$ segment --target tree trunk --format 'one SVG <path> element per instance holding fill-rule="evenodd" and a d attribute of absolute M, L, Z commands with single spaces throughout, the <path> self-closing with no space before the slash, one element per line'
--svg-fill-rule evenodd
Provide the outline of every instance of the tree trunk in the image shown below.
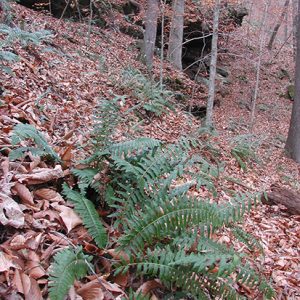
<path fill-rule="evenodd" d="M 183 36 L 184 14 L 184 0 L 173 0 L 173 16 L 171 24 L 169 39 L 168 55 L 168 59 L 172 64 L 173 66 L 179 70 L 182 70 L 182 50 Z"/>
<path fill-rule="evenodd" d="M 217 64 L 218 46 L 218 32 L 219 24 L 220 4 L 220 0 L 216 0 L 215 8 L 214 11 L 213 32 L 212 44 L 211 57 L 210 68 L 209 87 L 209 91 L 207 104 L 206 121 L 206 126 L 208 127 L 212 127 L 213 110 L 215 93 L 215 89 L 216 69 Z"/>
<path fill-rule="evenodd" d="M 283 8 L 282 13 L 279 19 L 277 24 L 276 24 L 272 33 L 271 36 L 269 43 L 267 47 L 270 51 L 271 50 L 276 36 L 281 25 L 284 20 L 285 17 L 287 13 L 289 4 L 289 0 L 286 0 L 284 5 Z"/>
<path fill-rule="evenodd" d="M 157 30 L 157 21 L 159 13 L 159 0 L 148 0 L 147 5 L 147 7 L 145 17 L 145 22 L 144 43 L 144 49 L 141 50 L 144 52 L 144 57 L 146 65 L 147 66 L 149 71 L 151 72 L 153 64 L 153 58 L 155 47 L 156 38 Z"/>
<path fill-rule="evenodd" d="M 296 59 L 297 43 L 297 32 L 298 16 L 297 11 L 298 13 L 298 0 L 292 0 L 292 2 L 293 10 L 292 8 L 293 14 L 293 43 L 294 57 L 293 55 L 294 60 Z"/>
<path fill-rule="evenodd" d="M 253 97 L 251 101 L 251 108 L 250 125 L 250 129 L 252 132 L 254 126 L 255 120 L 256 105 L 259 92 L 260 76 L 262 59 L 264 42 L 265 44 L 266 35 L 264 31 L 267 18 L 268 10 L 270 4 L 270 0 L 268 0 L 265 4 L 261 25 L 259 31 L 260 29 L 260 33 L 259 50 L 258 59 L 256 67 L 256 78 L 254 92 Z"/>
<path fill-rule="evenodd" d="M 299 1 L 298 6 L 297 29 L 297 49 L 296 60 L 295 83 L 295 97 L 293 105 L 292 113 L 288 135 L 287 141 L 285 147 L 288 155 L 297 162 L 300 163 L 300 33 L 300 17 L 299 19 L 300 13 L 300 0 Z"/>

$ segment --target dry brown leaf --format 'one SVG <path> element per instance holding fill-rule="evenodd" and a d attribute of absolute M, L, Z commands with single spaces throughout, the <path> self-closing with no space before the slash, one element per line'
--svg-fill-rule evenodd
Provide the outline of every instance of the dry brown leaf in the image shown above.
<path fill-rule="evenodd" d="M 20 227 L 24 226 L 24 215 L 21 209 L 17 203 L 10 197 L 5 194 L 0 192 L 0 222 L 4 225 L 9 225 L 16 228 L 20 228 Z"/>
<path fill-rule="evenodd" d="M 37 157 L 30 154 L 32 153 L 29 153 L 29 158 L 30 156 L 31 161 L 29 165 L 29 172 L 33 172 L 31 171 L 36 168 L 41 162 L 41 158 L 39 157 Z"/>
<path fill-rule="evenodd" d="M 22 235 L 16 235 L 10 242 L 10 248 L 13 250 L 20 250 L 26 248 L 25 241 L 26 243 L 26 240 L 24 236 Z"/>
<path fill-rule="evenodd" d="M 98 281 L 99 280 L 94 280 L 85 284 L 76 291 L 83 299 L 84 300 L 103 300 L 104 298 L 104 294 Z"/>
<path fill-rule="evenodd" d="M 129 272 L 124 273 L 126 274 L 119 273 L 116 277 L 115 275 L 113 282 L 123 287 L 126 287 L 128 282 L 129 276 L 130 276 Z"/>
<path fill-rule="evenodd" d="M 35 191 L 34 192 L 35 197 L 36 197 L 39 199 L 44 199 L 48 200 L 52 202 L 63 202 L 64 200 L 60 194 L 54 190 L 49 188 L 43 188 Z"/>
<path fill-rule="evenodd" d="M 74 210 L 66 206 L 62 205 L 54 205 L 55 204 L 54 202 L 52 206 L 61 213 L 59 213 L 59 214 L 62 220 L 66 227 L 68 232 L 69 232 L 74 228 L 79 225 L 82 224 L 82 220 Z"/>
<path fill-rule="evenodd" d="M 51 221 L 49 222 L 54 222 L 59 220 L 59 216 L 58 212 L 48 209 L 50 210 L 46 210 L 38 212 L 33 214 L 33 217 L 36 219 L 44 219 Z"/>
<path fill-rule="evenodd" d="M 56 165 L 54 169 L 44 168 L 37 168 L 33 170 L 33 173 L 29 174 L 19 174 L 15 175 L 16 180 L 17 180 L 21 183 L 25 183 L 31 185 L 39 184 L 51 181 L 52 180 L 56 180 L 65 176 L 60 165 Z"/>
<path fill-rule="evenodd" d="M 17 268 L 15 264 L 14 264 L 9 256 L 10 255 L 5 254 L 4 252 L 0 251 L 0 272 L 4 272 L 9 270 L 11 267 L 16 269 Z"/>
<path fill-rule="evenodd" d="M 154 289 L 162 287 L 162 285 L 159 280 L 150 280 L 145 282 L 138 288 L 137 293 L 140 293 L 145 296 L 146 295 L 148 294 Z"/>
<path fill-rule="evenodd" d="M 115 249 L 110 249 L 106 251 L 108 252 L 107 253 L 111 255 L 114 259 L 118 260 L 122 260 L 121 259 L 127 262 L 131 261 L 130 260 L 129 256 L 128 255 L 128 254 L 123 251 L 118 251 Z"/>
<path fill-rule="evenodd" d="M 68 297 L 66 297 L 70 300 L 83 300 L 83 298 L 79 295 L 77 293 L 74 286 L 72 286 L 69 291 L 68 293 Z"/>
<path fill-rule="evenodd" d="M 38 279 L 46 275 L 46 273 L 41 264 L 39 255 L 34 251 L 29 251 L 27 257 L 25 257 L 29 260 L 27 260 L 25 268 L 26 268 L 26 274 L 27 272 L 29 276 L 35 279 Z"/>
<path fill-rule="evenodd" d="M 72 151 L 74 146 L 73 145 L 69 145 L 64 151 L 61 156 L 62 162 L 63 160 L 64 167 L 70 167 L 72 159 Z"/>
<path fill-rule="evenodd" d="M 9 160 L 10 159 L 6 158 L 1 162 L 1 165 L 0 166 L 3 173 L 3 178 L 6 179 L 8 175 L 9 171 Z"/>
<path fill-rule="evenodd" d="M 15 275 L 13 280 L 17 288 L 18 292 L 23 294 L 25 298 L 25 300 L 43 300 L 42 294 L 40 289 L 36 280 L 30 277 L 21 271 L 17 270 L 16 269 Z"/>
<path fill-rule="evenodd" d="M 23 204 L 25 204 L 29 205 L 34 206 L 33 196 L 32 195 L 28 188 L 24 185 L 18 182 L 16 182 L 13 188 L 13 191 L 19 196 L 22 201 Z"/>

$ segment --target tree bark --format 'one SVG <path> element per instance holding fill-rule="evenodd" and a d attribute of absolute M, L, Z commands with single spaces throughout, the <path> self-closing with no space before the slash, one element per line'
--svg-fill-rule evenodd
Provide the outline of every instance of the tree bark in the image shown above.
<path fill-rule="evenodd" d="M 206 121 L 206 126 L 208 127 L 212 127 L 213 121 L 213 111 L 215 92 L 216 67 L 217 66 L 218 46 L 218 32 L 219 24 L 220 4 L 220 0 L 217 0 L 215 6 L 214 12 L 213 31 L 212 45 L 211 56 L 210 68 L 209 87 L 209 91 L 207 104 Z"/>
<path fill-rule="evenodd" d="M 294 160 L 300 164 L 300 33 L 300 17 L 299 19 L 300 13 L 300 0 L 299 1 L 298 6 L 297 29 L 297 50 L 296 59 L 295 82 L 295 98 L 293 104 L 292 113 L 288 135 L 285 147 L 287 154 Z"/>
<path fill-rule="evenodd" d="M 255 120 L 256 105 L 259 92 L 260 76 L 261 71 L 261 67 L 263 51 L 263 47 L 265 42 L 266 36 L 264 29 L 266 23 L 268 10 L 270 4 L 270 0 L 269 0 L 265 2 L 265 5 L 260 28 L 260 33 L 259 50 L 258 59 L 256 67 L 256 78 L 254 92 L 253 97 L 251 101 L 251 108 L 250 125 L 250 129 L 252 132 L 254 126 Z"/>
<path fill-rule="evenodd" d="M 153 64 L 153 58 L 155 47 L 156 38 L 157 30 L 157 21 L 159 13 L 159 0 L 148 0 L 147 3 L 147 7 L 145 17 L 145 22 L 144 43 L 144 49 L 141 50 L 144 52 L 144 57 L 146 65 L 148 68 L 149 72 L 151 72 Z"/>
<path fill-rule="evenodd" d="M 168 60 L 172 63 L 173 66 L 179 70 L 182 70 L 182 50 L 183 36 L 184 14 L 184 1 L 186 0 L 173 0 L 173 14 L 170 31 L 169 38 L 168 56 Z"/>
<path fill-rule="evenodd" d="M 293 14 L 293 47 L 294 53 L 293 57 L 295 61 L 296 60 L 297 42 L 297 33 L 298 15 L 297 13 L 298 9 L 298 0 L 292 0 L 292 2 L 293 10 L 292 8 Z"/>
<path fill-rule="evenodd" d="M 266 198 L 264 194 L 262 197 L 262 202 L 263 204 L 272 205 L 276 205 L 280 204 L 285 206 L 286 207 L 288 212 L 292 214 L 299 214 L 300 216 L 300 197 L 299 193 L 298 193 L 277 185 L 272 185 L 271 188 L 271 192 L 267 193 L 267 197 Z"/>
<path fill-rule="evenodd" d="M 284 5 L 283 8 L 282 13 L 279 19 L 277 24 L 276 24 L 272 33 L 271 36 L 269 43 L 267 47 L 270 51 L 271 50 L 276 36 L 281 25 L 284 20 L 284 19 L 287 14 L 289 4 L 289 0 L 286 0 Z"/>

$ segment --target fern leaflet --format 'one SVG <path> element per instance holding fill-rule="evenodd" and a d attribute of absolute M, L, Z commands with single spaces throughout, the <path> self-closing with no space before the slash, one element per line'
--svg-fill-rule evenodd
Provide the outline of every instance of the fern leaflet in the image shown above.
<path fill-rule="evenodd" d="M 82 219 L 84 224 L 96 243 L 99 248 L 105 248 L 107 243 L 107 235 L 105 229 L 103 225 L 99 219 L 99 215 L 96 210 L 92 202 L 86 198 L 81 194 L 71 189 L 64 184 L 63 188 L 63 192 L 67 199 L 73 203 L 75 207 L 75 211 L 78 212 Z"/>
<path fill-rule="evenodd" d="M 51 265 L 49 281 L 49 292 L 51 300 L 64 300 L 70 288 L 76 279 L 78 280 L 82 278 L 87 275 L 88 271 L 88 264 L 92 259 L 90 256 L 84 255 L 81 248 L 74 249 L 65 249 L 57 253 L 54 257 L 54 263 Z"/>

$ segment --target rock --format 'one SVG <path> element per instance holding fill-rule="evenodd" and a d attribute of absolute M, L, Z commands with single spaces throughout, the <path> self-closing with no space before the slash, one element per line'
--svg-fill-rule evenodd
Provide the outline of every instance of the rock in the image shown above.
<path fill-rule="evenodd" d="M 218 66 L 216 70 L 218 74 L 226 78 L 229 77 L 230 74 L 228 70 L 224 68 L 219 67 Z"/>
<path fill-rule="evenodd" d="M 201 76 L 197 76 L 195 79 L 195 82 L 198 83 L 202 84 L 208 87 L 209 85 L 209 79 L 206 78 Z"/>
<path fill-rule="evenodd" d="M 290 79 L 290 76 L 287 70 L 282 68 L 281 68 L 278 73 L 278 75 L 277 75 L 280 80 L 281 78 L 281 80 L 285 78 Z"/>
<path fill-rule="evenodd" d="M 287 95 L 288 99 L 293 100 L 295 99 L 295 86 L 293 85 L 289 85 L 287 88 Z"/>
<path fill-rule="evenodd" d="M 123 25 L 121 25 L 119 29 L 123 33 L 137 39 L 143 39 L 144 36 L 143 32 L 143 28 L 141 26 L 129 24 L 125 26 Z"/>

